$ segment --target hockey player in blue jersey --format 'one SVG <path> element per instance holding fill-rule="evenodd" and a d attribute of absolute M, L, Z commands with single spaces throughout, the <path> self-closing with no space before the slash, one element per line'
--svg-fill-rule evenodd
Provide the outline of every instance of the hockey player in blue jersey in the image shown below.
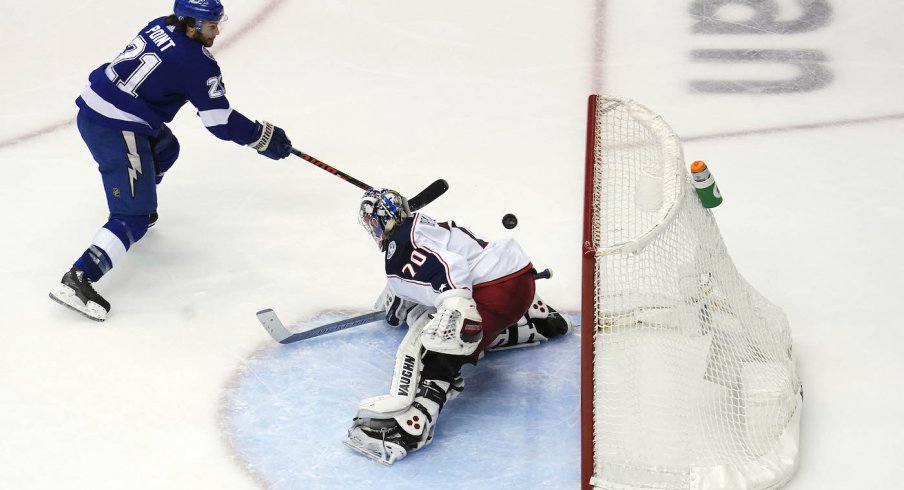
<path fill-rule="evenodd" d="M 266 121 L 253 121 L 233 109 L 226 97 L 225 87 L 218 63 L 208 49 L 219 35 L 219 23 L 225 19 L 224 7 L 219 0 L 176 0 L 171 15 L 155 19 L 145 26 L 116 58 L 91 72 L 88 85 L 76 100 L 79 109 L 77 120 L 78 129 L 99 168 L 109 209 L 108 219 L 98 231 L 89 246 L 49 295 L 52 299 L 95 320 L 104 321 L 110 309 L 109 303 L 91 285 L 122 260 L 129 249 L 142 238 L 157 218 L 157 186 L 179 156 L 179 142 L 166 125 L 187 101 L 194 106 L 204 126 L 218 138 L 248 146 L 270 159 L 281 159 L 290 155 L 291 143 L 284 130 Z"/>
<path fill-rule="evenodd" d="M 439 414 L 445 403 L 462 391 L 464 383 L 460 370 L 464 363 L 476 363 L 484 351 L 535 345 L 570 331 L 571 322 L 536 296 L 534 270 L 529 258 L 514 239 L 486 241 L 452 221 L 440 222 L 422 213 L 411 213 L 405 199 L 396 190 L 372 189 L 365 193 L 360 205 L 359 220 L 384 253 L 387 285 L 376 306 L 387 311 L 387 322 L 394 327 L 407 322 L 408 331 L 398 350 L 390 394 L 365 399 L 361 403 L 344 444 L 381 463 L 390 464 L 431 443 Z"/>

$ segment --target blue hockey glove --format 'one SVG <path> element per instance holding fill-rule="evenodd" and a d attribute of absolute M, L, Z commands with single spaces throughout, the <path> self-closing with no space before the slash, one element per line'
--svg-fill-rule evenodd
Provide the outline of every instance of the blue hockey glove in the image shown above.
<path fill-rule="evenodd" d="M 291 154 L 292 145 L 282 128 L 277 127 L 266 121 L 257 124 L 255 131 L 256 140 L 248 145 L 263 155 L 275 160 L 286 158 Z"/>

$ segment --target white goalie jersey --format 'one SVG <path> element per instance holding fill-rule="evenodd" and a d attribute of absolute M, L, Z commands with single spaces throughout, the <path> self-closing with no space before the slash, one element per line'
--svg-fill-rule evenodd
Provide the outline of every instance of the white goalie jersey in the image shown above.
<path fill-rule="evenodd" d="M 394 232 L 385 249 L 385 269 L 389 285 L 397 296 L 425 305 L 437 306 L 446 298 L 453 296 L 471 296 L 473 288 L 512 276 L 532 266 L 529 258 L 517 242 L 510 238 L 489 242 L 478 237 L 468 230 L 452 221 L 438 222 L 425 214 L 415 213 L 404 221 Z"/>

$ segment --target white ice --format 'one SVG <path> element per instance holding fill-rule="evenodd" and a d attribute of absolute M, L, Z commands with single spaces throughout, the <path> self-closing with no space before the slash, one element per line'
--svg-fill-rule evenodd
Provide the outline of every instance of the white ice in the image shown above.
<path fill-rule="evenodd" d="M 215 49 L 234 108 L 255 119 L 267 119 L 285 128 L 297 147 L 366 182 L 411 194 L 440 176 L 450 181 L 450 192 L 428 208 L 433 216 L 458 220 L 489 238 L 515 236 L 539 266 L 554 268 L 556 276 L 540 286 L 546 300 L 568 312 L 579 310 L 586 95 L 603 92 L 634 98 L 661 114 L 684 139 L 686 158 L 707 160 L 726 199 L 714 212 L 735 262 L 747 279 L 788 313 L 805 392 L 801 467 L 788 489 L 896 488 L 904 448 L 902 330 L 897 304 L 902 287 L 904 111 L 900 2 L 774 1 L 775 19 L 792 23 L 815 6 L 828 5 L 832 14 L 798 34 L 767 28 L 749 34 L 695 34 L 692 7 L 719 2 L 656 0 L 544 2 L 462 0 L 455 2 L 333 0 L 234 2 L 225 3 L 230 19 Z M 150 18 L 168 13 L 170 2 L 52 1 L 4 4 L 0 89 L 0 307 L 0 489 L 176 489 L 335 488 L 343 477 L 377 478 L 396 488 L 531 488 L 575 488 L 577 469 L 577 338 L 488 358 L 444 416 L 435 443 L 389 470 L 369 462 L 339 444 L 358 400 L 386 389 L 390 351 L 400 333 L 374 324 L 294 346 L 275 345 L 253 317 L 258 308 L 273 307 L 290 322 L 316 321 L 324 311 L 366 311 L 382 287 L 380 255 L 355 221 L 358 189 L 297 158 L 274 162 L 209 135 L 191 109 L 184 109 L 171 126 L 183 145 L 180 159 L 160 188 L 160 222 L 97 287 L 114 304 L 108 322 L 96 324 L 52 303 L 46 294 L 89 242 L 107 214 L 99 177 L 74 125 L 74 101 L 92 68 L 114 57 Z M 768 50 L 821 55 L 812 89 L 777 94 L 703 93 L 690 89 L 695 80 L 794 79 L 802 73 L 793 65 L 706 63 L 693 56 L 701 50 Z M 739 3 L 708 15 L 741 22 L 753 12 Z M 518 215 L 519 227 L 506 231 L 499 221 L 507 211 Z M 561 430 L 556 451 L 537 442 Z"/>

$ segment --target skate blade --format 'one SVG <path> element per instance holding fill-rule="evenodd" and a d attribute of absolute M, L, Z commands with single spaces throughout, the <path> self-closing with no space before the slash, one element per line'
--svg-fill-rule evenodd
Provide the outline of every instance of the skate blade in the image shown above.
<path fill-rule="evenodd" d="M 61 284 L 49 293 L 49 297 L 60 304 L 77 312 L 92 320 L 101 322 L 106 320 L 106 310 L 95 302 L 89 301 L 87 305 L 83 304 L 78 298 L 74 291 L 68 286 Z"/>
<path fill-rule="evenodd" d="M 342 442 L 348 447 L 372 460 L 390 467 L 394 461 L 388 461 L 388 456 L 383 454 L 381 451 L 372 450 L 358 445 L 350 439 L 347 439 Z"/>
<path fill-rule="evenodd" d="M 349 437 L 342 442 L 344 444 L 355 451 L 375 461 L 388 466 L 401 459 L 407 455 L 407 451 L 399 445 L 391 443 L 385 443 L 369 437 L 356 428 L 349 431 Z"/>

